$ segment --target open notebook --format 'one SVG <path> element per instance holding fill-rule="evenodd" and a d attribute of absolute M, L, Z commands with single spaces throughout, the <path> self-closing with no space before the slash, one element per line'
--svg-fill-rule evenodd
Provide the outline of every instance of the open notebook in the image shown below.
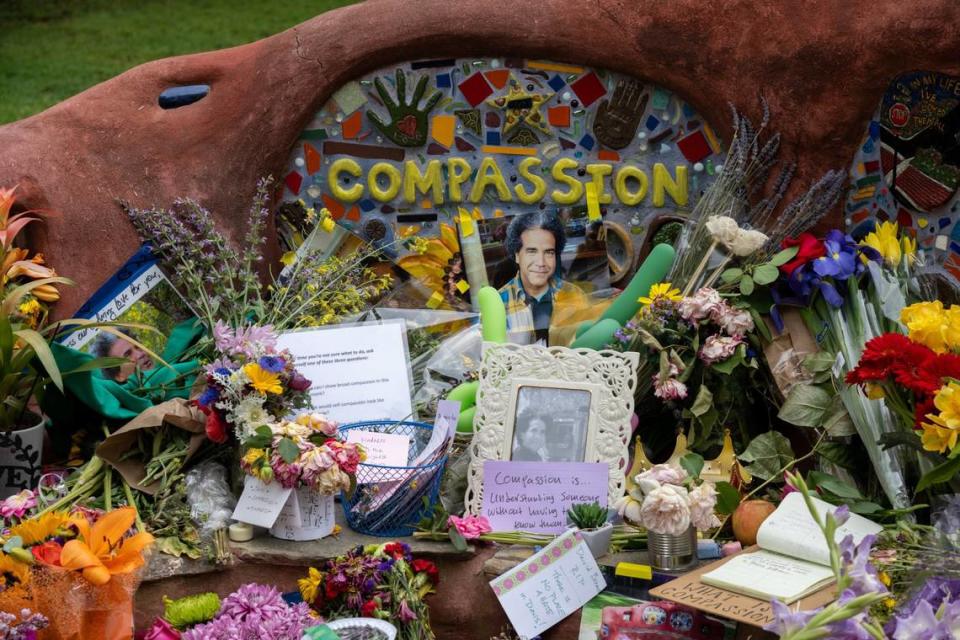
<path fill-rule="evenodd" d="M 760 550 L 743 552 L 717 568 L 702 575 L 701 583 L 763 599 L 776 598 L 789 604 L 817 591 L 830 584 L 834 578 L 830 565 L 829 550 L 822 533 L 808 511 L 801 494 L 796 492 L 788 495 L 774 513 L 763 522 L 756 537 Z M 883 527 L 852 513 L 849 520 L 835 532 L 837 542 L 852 534 L 855 544 L 867 535 L 879 533 Z M 822 518 L 837 508 L 813 497 L 814 504 Z"/>

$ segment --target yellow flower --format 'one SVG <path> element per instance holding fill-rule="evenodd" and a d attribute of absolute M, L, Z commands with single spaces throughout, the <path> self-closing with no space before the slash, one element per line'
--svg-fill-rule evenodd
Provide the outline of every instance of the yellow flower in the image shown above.
<path fill-rule="evenodd" d="M 283 388 L 279 381 L 279 374 L 263 370 L 257 363 L 251 363 L 243 366 L 243 371 L 250 380 L 254 389 L 264 395 L 269 393 L 280 394 L 283 392 Z"/>
<path fill-rule="evenodd" d="M 890 222 L 883 222 L 877 227 L 875 232 L 871 232 L 866 236 L 861 244 L 871 247 L 879 252 L 888 266 L 895 268 L 900 264 L 902 253 L 900 241 L 898 237 L 898 224 Z"/>
<path fill-rule="evenodd" d="M 878 572 L 878 577 L 885 586 L 889 588 L 892 583 L 892 581 L 888 573 L 884 571 Z"/>
<path fill-rule="evenodd" d="M 950 382 L 939 390 L 934 399 L 934 404 L 938 411 L 938 414 L 929 414 L 925 416 L 932 422 L 922 424 L 923 433 L 921 438 L 924 449 L 931 451 L 943 452 L 956 446 L 960 430 L 960 385 L 956 382 Z"/>
<path fill-rule="evenodd" d="M 867 383 L 866 386 L 867 397 L 870 399 L 875 400 L 883 399 L 885 396 L 885 392 L 882 386 L 878 384 L 871 383 Z"/>
<path fill-rule="evenodd" d="M 909 265 L 912 266 L 916 260 L 917 240 L 905 234 L 901 239 L 903 255 Z"/>
<path fill-rule="evenodd" d="M 46 541 L 56 536 L 60 530 L 66 527 L 69 521 L 69 515 L 64 512 L 53 511 L 24 521 L 10 528 L 9 537 L 19 536 L 22 540 L 23 547 L 29 547 Z"/>
<path fill-rule="evenodd" d="M 7 588 L 11 587 L 17 584 L 24 584 L 28 582 L 30 577 L 30 566 L 17 560 L 11 556 L 4 553 L 0 552 L 0 586 Z"/>
<path fill-rule="evenodd" d="M 336 224 L 332 217 L 325 217 L 321 219 L 320 225 L 322 230 L 327 233 L 330 233 L 335 230 Z"/>
<path fill-rule="evenodd" d="M 673 288 L 671 283 L 664 282 L 652 285 L 647 296 L 641 296 L 638 300 L 641 304 L 650 305 L 660 300 L 665 300 L 677 302 L 683 299 L 678 288 Z"/>
<path fill-rule="evenodd" d="M 76 518 L 71 522 L 78 528 L 78 538 L 65 543 L 61 553 L 61 563 L 64 569 L 82 572 L 83 577 L 92 584 L 99 586 L 108 583 L 113 575 L 130 573 L 145 564 L 144 552 L 154 541 L 153 535 L 142 531 L 127 538 L 126 534 L 135 523 L 136 511 L 133 507 L 122 507 L 104 514 L 91 526 L 83 515 Z"/>
<path fill-rule="evenodd" d="M 311 604 L 316 600 L 323 580 L 323 575 L 317 568 L 310 567 L 307 577 L 298 580 L 298 586 L 304 602 Z"/>
<path fill-rule="evenodd" d="M 252 467 L 256 465 L 260 460 L 266 456 L 265 450 L 261 448 L 252 448 L 247 451 L 242 460 L 244 464 L 249 465 Z"/>
<path fill-rule="evenodd" d="M 285 266 L 289 266 L 293 264 L 296 258 L 296 252 L 290 251 L 283 254 L 281 258 L 281 263 Z"/>
<path fill-rule="evenodd" d="M 944 353 L 947 349 L 948 332 L 952 336 L 958 331 L 950 329 L 950 321 L 941 302 L 937 299 L 936 301 L 916 303 L 904 308 L 901 312 L 900 321 L 909 329 L 909 338 L 926 346 L 938 353 Z M 960 341 L 950 340 L 956 344 Z"/>
<path fill-rule="evenodd" d="M 894 609 L 896 606 L 896 600 L 892 598 L 887 598 L 885 599 L 884 599 L 883 603 L 886 608 L 890 610 Z"/>

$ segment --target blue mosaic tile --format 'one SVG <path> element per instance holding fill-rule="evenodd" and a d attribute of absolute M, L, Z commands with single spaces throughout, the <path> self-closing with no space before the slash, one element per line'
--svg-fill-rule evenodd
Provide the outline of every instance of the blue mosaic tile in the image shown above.
<path fill-rule="evenodd" d="M 660 123 L 659 119 L 653 115 L 650 115 L 645 122 L 646 128 L 650 131 L 654 131 Z"/>
<path fill-rule="evenodd" d="M 452 86 L 450 73 L 444 73 L 436 75 L 436 86 L 439 88 L 448 88 Z"/>
<path fill-rule="evenodd" d="M 566 84 L 565 80 L 560 76 L 555 74 L 548 82 L 549 86 L 556 92 L 560 91 Z"/>
<path fill-rule="evenodd" d="M 592 150 L 595 145 L 595 140 L 590 134 L 586 134 L 580 139 L 579 144 L 587 150 Z"/>
<path fill-rule="evenodd" d="M 486 145 L 501 145 L 501 137 L 499 131 L 488 131 L 486 134 Z"/>
<path fill-rule="evenodd" d="M 196 85 L 192 85 L 173 87 L 166 89 L 159 95 L 158 102 L 160 107 L 164 109 L 173 109 L 189 105 L 203 99 L 210 92 L 210 86 L 205 84 L 200 84 Z"/>

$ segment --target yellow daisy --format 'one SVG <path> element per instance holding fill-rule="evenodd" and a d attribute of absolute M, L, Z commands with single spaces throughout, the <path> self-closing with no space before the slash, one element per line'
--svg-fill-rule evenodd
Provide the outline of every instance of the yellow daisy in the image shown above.
<path fill-rule="evenodd" d="M 679 302 L 682 298 L 679 288 L 673 288 L 671 283 L 666 282 L 651 285 L 648 296 L 641 296 L 638 300 L 641 304 L 650 305 L 660 300 L 666 300 L 675 302 Z"/>
<path fill-rule="evenodd" d="M 250 380 L 252 387 L 260 393 L 265 395 L 269 393 L 278 394 L 283 394 L 283 388 L 279 381 L 279 374 L 270 372 L 263 369 L 256 363 L 251 363 L 243 366 L 243 371 Z"/>

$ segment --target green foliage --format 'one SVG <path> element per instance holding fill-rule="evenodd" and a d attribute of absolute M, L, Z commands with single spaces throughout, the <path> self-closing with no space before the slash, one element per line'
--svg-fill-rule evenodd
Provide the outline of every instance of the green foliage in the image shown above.
<path fill-rule="evenodd" d="M 681 457 L 679 462 L 680 466 L 684 469 L 691 478 L 699 478 L 701 472 L 705 462 L 702 456 L 694 452 L 690 452 Z"/>
<path fill-rule="evenodd" d="M 567 516 L 571 523 L 580 529 L 587 530 L 600 528 L 606 523 L 608 515 L 608 511 L 606 507 L 602 507 L 597 501 L 592 503 L 586 503 L 574 504 L 567 512 Z"/>
<path fill-rule="evenodd" d="M 751 441 L 747 448 L 738 458 L 743 462 L 750 463 L 747 469 L 752 475 L 764 480 L 770 479 L 779 473 L 795 457 L 790 444 L 786 437 L 777 431 L 769 431 L 758 436 Z"/>
<path fill-rule="evenodd" d="M 166 57 L 225 48 L 250 42 L 278 33 L 328 10 L 352 3 L 352 0 L 317 0 L 307 3 L 296 0 L 275 0 L 267 5 L 249 0 L 171 0 L 146 2 L 135 0 L 6 0 L 0 3 L 0 25 L 4 26 L 0 47 L 0 94 L 0 124 L 32 115 L 136 65 Z"/>
<path fill-rule="evenodd" d="M 718 494 L 716 510 L 722 515 L 731 515 L 739 505 L 741 500 L 740 492 L 731 484 L 725 481 L 721 481 L 714 484 Z"/>

